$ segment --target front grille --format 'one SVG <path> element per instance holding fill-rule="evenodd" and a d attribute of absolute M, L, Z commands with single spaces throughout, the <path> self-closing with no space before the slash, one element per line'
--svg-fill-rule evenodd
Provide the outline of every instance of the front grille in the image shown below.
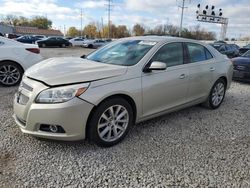
<path fill-rule="evenodd" d="M 29 86 L 28 84 L 23 81 L 22 81 L 19 87 L 17 95 L 17 103 L 21 104 L 22 105 L 26 105 L 29 101 L 29 93 L 30 93 L 33 91 L 33 87 Z"/>
<path fill-rule="evenodd" d="M 24 95 L 25 94 L 20 93 L 19 95 L 18 102 L 19 104 L 26 105 L 28 103 L 29 99 L 30 98 Z"/>
<path fill-rule="evenodd" d="M 33 91 L 33 88 L 27 84 L 23 82 L 20 84 L 20 88 L 23 88 L 31 92 Z"/>

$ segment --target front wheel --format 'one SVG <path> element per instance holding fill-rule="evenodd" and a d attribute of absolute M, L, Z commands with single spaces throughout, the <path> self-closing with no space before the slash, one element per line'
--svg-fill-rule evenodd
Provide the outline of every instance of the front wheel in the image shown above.
<path fill-rule="evenodd" d="M 131 105 L 125 100 L 122 98 L 113 98 L 103 102 L 99 105 L 91 118 L 89 124 L 88 128 L 89 127 L 87 135 L 90 140 L 91 141 L 102 147 L 109 147 L 114 145 L 118 143 L 122 140 L 123 140 L 127 133 L 128 133 L 129 129 L 133 123 L 133 113 Z"/>
<path fill-rule="evenodd" d="M 0 63 L 0 84 L 4 85 L 5 86 L 12 86 L 16 85 L 21 82 L 23 72 L 20 66 L 15 63 L 7 61 Z"/>
<path fill-rule="evenodd" d="M 204 104 L 206 107 L 213 109 L 217 109 L 222 103 L 224 99 L 226 90 L 226 84 L 224 79 L 218 79 L 213 86 L 210 92 L 209 96 L 207 100 Z"/>

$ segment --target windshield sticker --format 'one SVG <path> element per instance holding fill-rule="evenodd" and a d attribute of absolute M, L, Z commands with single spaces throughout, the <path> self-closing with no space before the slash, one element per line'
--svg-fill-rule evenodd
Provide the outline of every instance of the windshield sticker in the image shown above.
<path fill-rule="evenodd" d="M 153 46 L 157 43 L 156 42 L 152 41 L 141 41 L 137 44 L 142 45 L 146 45 Z"/>

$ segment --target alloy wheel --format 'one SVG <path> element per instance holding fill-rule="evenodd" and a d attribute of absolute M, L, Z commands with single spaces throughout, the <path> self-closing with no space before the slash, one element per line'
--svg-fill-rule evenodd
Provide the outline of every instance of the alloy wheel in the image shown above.
<path fill-rule="evenodd" d="M 223 83 L 219 82 L 218 82 L 216 86 L 214 88 L 212 94 L 212 102 L 214 106 L 216 106 L 220 105 L 220 104 L 222 101 L 224 97 L 225 93 L 225 87 Z"/>
<path fill-rule="evenodd" d="M 10 65 L 4 65 L 0 66 L 0 83 L 1 83 L 8 86 L 13 85 L 14 85 L 18 82 L 19 82 L 21 75 L 20 71 L 19 70 L 16 66 L 12 65 L 8 64 Z"/>
<path fill-rule="evenodd" d="M 124 106 L 120 105 L 115 105 L 111 106 L 103 112 L 98 122 L 98 127 L 97 125 L 98 133 L 98 134 L 101 139 L 106 142 L 112 142 L 117 140 L 125 133 L 129 123 L 129 114 L 127 110 Z"/>

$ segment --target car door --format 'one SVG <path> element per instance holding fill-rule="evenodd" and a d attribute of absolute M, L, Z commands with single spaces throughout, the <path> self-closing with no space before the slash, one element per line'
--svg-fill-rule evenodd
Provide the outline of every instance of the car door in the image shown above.
<path fill-rule="evenodd" d="M 185 43 L 187 52 L 189 55 L 189 67 L 188 65 L 189 73 L 189 80 L 188 97 L 188 101 L 192 101 L 201 99 L 207 96 L 208 96 L 209 92 L 210 92 L 211 86 L 213 79 L 213 72 L 216 70 L 216 66 L 215 61 L 212 55 L 206 47 L 202 45 L 194 43 Z"/>
<path fill-rule="evenodd" d="M 159 49 L 152 58 L 147 66 L 155 61 L 164 62 L 167 66 L 166 70 L 147 72 L 143 72 L 142 77 L 142 85 L 143 107 L 143 116 L 152 115 L 163 111 L 186 103 L 187 92 L 188 86 L 188 71 L 187 66 L 184 62 L 184 58 L 183 43 L 170 43 L 166 44 Z"/>
<path fill-rule="evenodd" d="M 52 46 L 57 46 L 57 41 L 55 37 L 53 37 L 51 38 L 46 41 L 48 43 L 45 45 Z"/>
<path fill-rule="evenodd" d="M 85 40 L 78 38 L 80 39 L 75 39 L 75 45 L 79 46 L 83 45 L 83 41 Z"/>

